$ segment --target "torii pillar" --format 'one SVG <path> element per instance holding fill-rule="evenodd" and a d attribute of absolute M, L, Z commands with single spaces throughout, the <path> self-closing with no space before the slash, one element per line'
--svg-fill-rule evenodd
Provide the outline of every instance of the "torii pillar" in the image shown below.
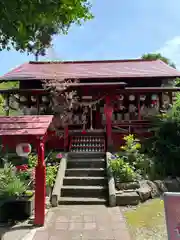
<path fill-rule="evenodd" d="M 45 207 L 46 201 L 45 203 L 46 197 L 46 170 L 44 158 L 44 141 L 40 139 L 38 142 L 37 153 L 38 151 L 38 162 L 35 171 L 35 222 L 34 220 L 35 225 L 43 226 L 44 225 L 45 217 Z"/>

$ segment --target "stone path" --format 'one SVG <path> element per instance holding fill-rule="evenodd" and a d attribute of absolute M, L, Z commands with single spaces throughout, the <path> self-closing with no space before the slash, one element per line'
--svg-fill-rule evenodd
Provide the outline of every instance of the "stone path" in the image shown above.
<path fill-rule="evenodd" d="M 112 208 L 108 208 L 105 206 L 100 205 L 98 206 L 90 205 L 92 206 L 84 206 L 80 205 L 72 206 L 68 205 L 66 206 L 60 206 L 57 208 L 53 208 L 49 210 L 46 223 L 44 227 L 37 230 L 36 234 L 34 236 L 33 240 L 40 240 L 38 239 L 47 240 L 101 240 L 130 240 L 129 234 L 126 225 L 119 207 Z"/>

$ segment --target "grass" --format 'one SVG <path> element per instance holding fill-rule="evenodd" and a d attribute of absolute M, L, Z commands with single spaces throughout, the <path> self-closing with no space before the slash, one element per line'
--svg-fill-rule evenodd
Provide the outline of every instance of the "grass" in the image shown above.
<path fill-rule="evenodd" d="M 129 208 L 130 209 L 124 211 L 124 215 L 126 219 L 130 232 L 132 236 L 132 240 L 163 240 L 167 239 L 167 235 L 166 228 L 164 210 L 164 204 L 162 200 L 158 199 L 154 199 L 148 202 L 147 202 L 140 205 L 135 209 Z"/>

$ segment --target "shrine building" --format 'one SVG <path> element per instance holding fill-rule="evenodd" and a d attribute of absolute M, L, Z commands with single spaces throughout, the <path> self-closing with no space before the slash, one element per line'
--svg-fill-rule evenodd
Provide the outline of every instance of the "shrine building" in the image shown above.
<path fill-rule="evenodd" d="M 7 116 L 11 115 L 12 110 L 16 108 L 16 115 L 54 115 L 53 120 L 48 130 L 46 147 L 50 149 L 57 149 L 70 152 L 97 152 L 116 151 L 121 147 L 123 136 L 131 133 L 140 138 L 147 137 L 151 134 L 149 130 L 151 126 L 151 117 L 168 111 L 171 107 L 174 100 L 175 92 L 180 91 L 180 88 L 174 87 L 174 80 L 180 76 L 180 72 L 160 60 L 149 60 L 135 59 L 133 60 L 81 61 L 47 62 L 29 62 L 15 68 L 0 78 L 0 81 L 19 81 L 19 88 L 15 89 L 0 90 L 0 92 L 6 99 L 5 111 Z M 68 124 L 63 125 L 60 116 L 54 107 L 53 96 L 49 90 L 43 87 L 44 80 L 50 81 L 56 78 L 56 84 L 60 86 L 68 82 L 66 92 L 76 91 L 78 99 L 69 112 L 68 120 Z M 54 129 L 57 130 L 65 136 L 61 137 L 55 133 Z M 63 100 L 59 95 L 59 101 Z"/>

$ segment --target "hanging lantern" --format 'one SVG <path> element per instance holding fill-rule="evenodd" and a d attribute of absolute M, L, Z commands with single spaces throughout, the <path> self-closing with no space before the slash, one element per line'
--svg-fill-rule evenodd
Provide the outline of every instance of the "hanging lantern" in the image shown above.
<path fill-rule="evenodd" d="M 40 112 L 44 112 L 45 111 L 45 107 L 40 107 Z"/>
<path fill-rule="evenodd" d="M 121 101 L 124 100 L 124 97 L 121 93 L 119 96 L 119 100 Z"/>
<path fill-rule="evenodd" d="M 89 107 L 85 106 L 84 111 L 84 113 L 88 113 L 88 108 Z M 91 106 L 90 104 L 89 109 Z"/>
<path fill-rule="evenodd" d="M 26 102 L 27 100 L 27 98 L 25 96 L 21 96 L 20 98 L 20 102 Z"/>
<path fill-rule="evenodd" d="M 119 110 L 121 110 L 121 111 L 125 109 L 126 108 L 122 105 L 119 105 Z"/>
<path fill-rule="evenodd" d="M 135 112 L 137 108 L 136 107 L 134 104 L 129 104 L 129 112 L 131 113 Z"/>
<path fill-rule="evenodd" d="M 146 95 L 140 95 L 140 101 L 145 101 L 146 97 Z"/>
<path fill-rule="evenodd" d="M 30 115 L 37 115 L 38 113 L 38 109 L 35 107 L 31 106 L 30 111 Z"/>
<path fill-rule="evenodd" d="M 15 94 L 14 97 L 18 99 L 19 99 L 19 95 L 17 94 Z"/>
<path fill-rule="evenodd" d="M 50 100 L 46 97 L 48 96 L 42 96 L 42 102 L 44 102 L 44 103 L 49 101 Z"/>
<path fill-rule="evenodd" d="M 92 105 L 92 110 L 96 111 L 94 110 L 96 110 L 96 105 Z"/>
<path fill-rule="evenodd" d="M 154 93 L 151 97 L 152 102 L 153 101 L 156 101 L 158 98 L 159 97 L 155 94 Z"/>
<path fill-rule="evenodd" d="M 31 115 L 31 109 L 25 106 L 23 106 L 22 111 L 24 115 Z"/>
<path fill-rule="evenodd" d="M 8 105 L 4 105 L 3 108 L 4 111 L 6 111 L 10 110 L 10 107 Z"/>
<path fill-rule="evenodd" d="M 36 97 L 35 96 L 31 96 L 31 100 L 32 102 L 36 102 Z"/>
<path fill-rule="evenodd" d="M 22 157 L 26 157 L 30 154 L 32 149 L 30 144 L 28 143 L 20 143 L 22 144 L 18 144 L 16 147 L 16 151 L 17 155 Z"/>
<path fill-rule="evenodd" d="M 158 95 L 154 94 L 151 96 L 151 105 L 152 107 L 156 107 L 157 105 L 158 99 Z"/>
<path fill-rule="evenodd" d="M 129 97 L 129 101 L 134 101 L 135 100 L 135 96 L 134 95 L 130 95 Z"/>

